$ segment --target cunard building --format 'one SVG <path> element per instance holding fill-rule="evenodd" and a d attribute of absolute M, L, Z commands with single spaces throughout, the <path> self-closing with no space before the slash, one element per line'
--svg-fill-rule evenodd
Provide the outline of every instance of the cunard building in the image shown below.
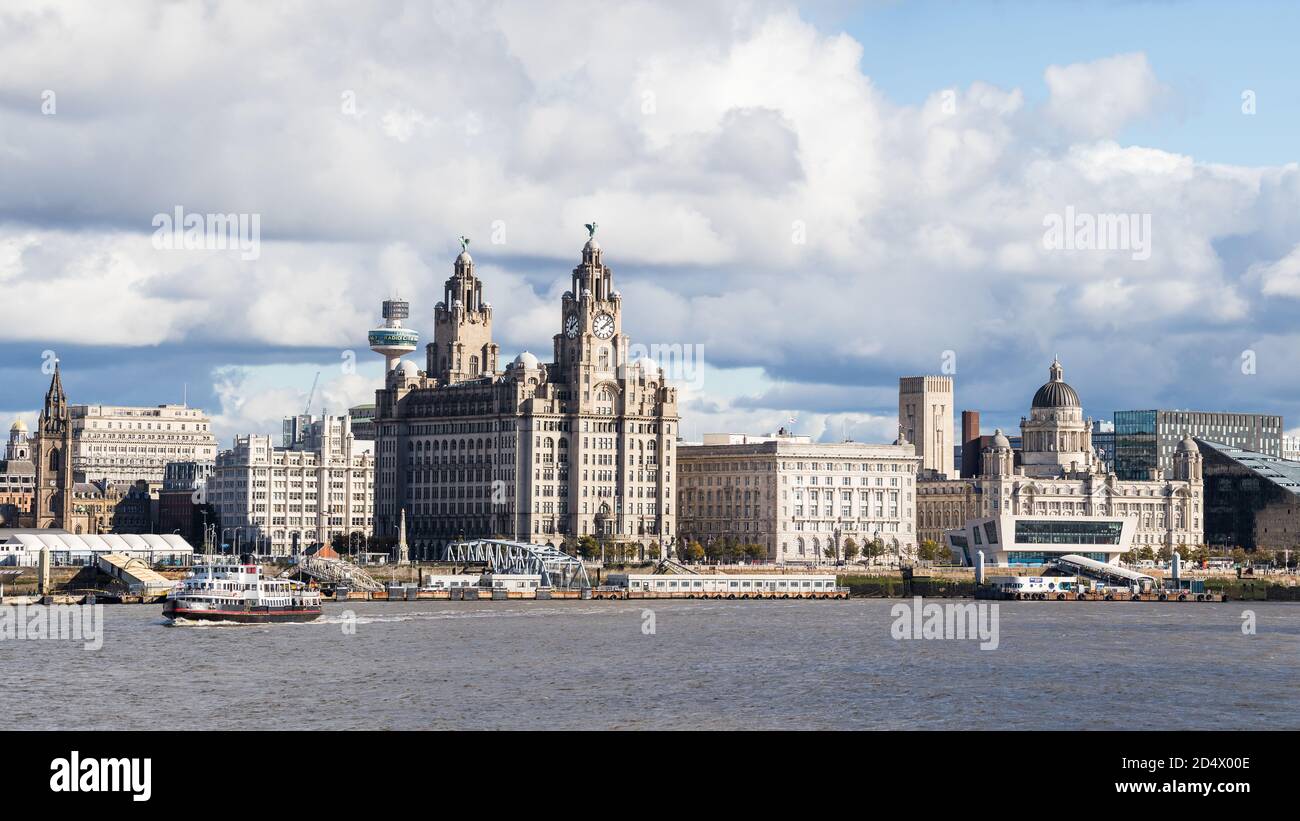
<path fill-rule="evenodd" d="M 413 334 L 399 326 L 406 306 L 385 304 L 386 326 L 371 333 L 372 348 L 386 356 L 388 367 L 384 388 L 375 393 L 375 535 L 380 538 L 405 538 L 413 558 L 437 558 L 448 543 L 464 538 L 493 537 L 555 545 L 585 535 L 634 545 L 670 547 L 674 538 L 673 447 L 678 421 L 675 389 L 666 385 L 663 370 L 648 360 L 629 361 L 630 341 L 621 328 L 623 301 L 594 236 L 594 227 L 558 309 L 552 361 L 544 362 L 525 350 L 502 368 L 492 333 L 493 311 L 465 244 L 434 313 L 434 339 L 426 348 L 425 369 L 394 355 L 413 348 Z"/>

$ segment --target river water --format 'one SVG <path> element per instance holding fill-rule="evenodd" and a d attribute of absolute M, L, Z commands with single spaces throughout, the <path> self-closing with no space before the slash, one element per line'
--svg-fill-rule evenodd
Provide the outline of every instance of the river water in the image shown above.
<path fill-rule="evenodd" d="M 1300 728 L 1300 605 L 1262 602 L 1212 604 L 1000 602 L 997 650 L 981 650 L 979 640 L 895 640 L 891 635 L 893 599 L 848 601 L 446 602 L 327 604 L 324 619 L 312 624 L 168 626 L 156 606 L 104 606 L 104 646 L 92 651 L 73 641 L 0 640 L 6 727 L 13 729 L 540 729 L 809 729 Z M 1245 610 L 1255 614 L 1256 635 L 1242 634 Z"/>

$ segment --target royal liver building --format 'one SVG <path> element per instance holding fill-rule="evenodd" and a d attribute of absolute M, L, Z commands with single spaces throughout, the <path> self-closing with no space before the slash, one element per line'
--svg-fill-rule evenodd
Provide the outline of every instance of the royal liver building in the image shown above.
<path fill-rule="evenodd" d="M 493 311 L 466 247 L 459 255 L 435 311 L 435 338 L 427 347 L 426 369 L 396 359 L 376 397 L 375 535 L 395 539 L 402 524 L 413 558 L 438 558 L 444 545 L 461 538 L 494 537 L 554 545 L 588 534 L 601 540 L 670 547 L 674 536 L 673 446 L 677 431 L 676 389 L 666 386 L 663 370 L 648 360 L 629 358 L 630 340 L 621 332 L 622 300 L 594 235 L 594 223 L 568 291 L 562 295 L 552 362 L 543 363 L 527 350 L 499 370 L 497 345 L 492 340 Z"/>

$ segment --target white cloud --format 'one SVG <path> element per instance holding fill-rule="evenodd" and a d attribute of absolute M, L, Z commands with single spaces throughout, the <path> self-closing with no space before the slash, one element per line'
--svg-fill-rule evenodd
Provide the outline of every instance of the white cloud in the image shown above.
<path fill-rule="evenodd" d="M 1167 90 L 1158 80 L 1145 55 L 1140 52 L 1112 56 L 1090 62 L 1047 67 L 1044 77 L 1050 92 L 1048 111 L 1052 120 L 1073 136 L 1092 138 L 1112 136 L 1131 121 L 1151 113 Z"/>
<path fill-rule="evenodd" d="M 1248 276 L 1259 280 L 1262 293 L 1268 296 L 1277 296 L 1293 298 L 1300 298 L 1300 245 L 1296 245 L 1290 252 L 1280 259 L 1271 262 L 1256 264 L 1249 269 Z"/>
<path fill-rule="evenodd" d="M 378 321 L 378 301 L 398 291 L 413 303 L 410 325 L 426 336 L 461 232 L 469 235 L 503 350 L 549 354 L 562 294 L 591 218 L 625 295 L 626 326 L 637 341 L 702 344 L 711 363 L 801 385 L 890 383 L 899 373 L 932 370 L 948 348 L 983 375 L 1018 366 L 1067 345 L 1081 358 L 1102 357 L 1095 335 L 1138 349 L 1154 336 L 1216 325 L 1222 334 L 1185 343 L 1230 359 L 1269 298 L 1300 295 L 1300 265 L 1276 247 L 1300 226 L 1298 168 L 1238 168 L 1115 140 L 1124 125 L 1158 111 L 1169 94 L 1142 53 L 1047 68 L 1048 104 L 1026 107 L 1023 92 L 973 80 L 964 88 L 938 89 L 919 106 L 893 103 L 862 73 L 862 46 L 847 35 L 823 33 L 777 2 L 698 4 L 664 14 L 658 3 L 482 3 L 288 6 L 179 2 L 157 9 L 89 3 L 8 5 L 0 22 L 24 32 L 0 45 L 6 184 L 0 191 L 0 286 L 18 316 L 59 316 L 58 327 L 14 322 L 9 339 L 120 346 L 148 372 L 149 346 L 198 346 L 238 356 L 249 348 L 356 351 L 365 358 L 364 332 Z M 148 243 L 151 216 L 178 204 L 189 210 L 256 213 L 262 216 L 262 256 L 156 250 Z M 1148 261 L 1123 253 L 1045 251 L 1043 217 L 1070 207 L 1089 213 L 1151 214 L 1153 248 Z M 233 377 L 220 380 L 223 425 L 266 425 L 294 403 L 296 389 Z M 694 412 L 724 428 L 764 424 L 789 412 L 854 415 L 812 388 L 786 407 L 752 408 L 705 394 Z M 1220 255 L 1223 240 L 1244 244 L 1261 264 L 1245 276 Z M 58 115 L 41 116 L 32 88 L 58 91 Z M 851 424 L 886 435 L 879 419 L 864 411 Z M 749 393 L 763 395 L 763 381 L 748 376 Z"/>
<path fill-rule="evenodd" d="M 229 447 L 235 434 L 270 433 L 278 439 L 283 418 L 301 413 L 307 408 L 310 396 L 310 411 L 318 417 L 327 413 L 334 416 L 344 415 L 350 407 L 374 402 L 374 390 L 382 384 L 381 368 L 366 364 L 351 373 L 307 367 L 229 365 L 215 369 L 212 374 L 214 390 L 220 402 L 220 408 L 209 413 L 213 428 L 222 448 Z M 313 394 L 314 371 L 320 375 Z"/>

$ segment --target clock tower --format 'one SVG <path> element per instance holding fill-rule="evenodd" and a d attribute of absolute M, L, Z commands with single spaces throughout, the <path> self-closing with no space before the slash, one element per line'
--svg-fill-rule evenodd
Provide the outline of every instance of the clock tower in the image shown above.
<path fill-rule="evenodd" d="M 621 321 L 622 297 L 613 287 L 612 270 L 602 262 L 602 249 L 594 237 L 596 226 L 594 222 L 587 225 L 590 236 L 582 251 L 582 262 L 572 272 L 572 289 L 565 292 L 562 299 L 561 332 L 555 336 L 555 360 L 559 367 L 559 380 L 572 389 L 577 396 L 589 394 L 592 385 L 607 380 L 617 380 L 620 367 L 626 365 L 629 342 L 622 332 Z"/>

